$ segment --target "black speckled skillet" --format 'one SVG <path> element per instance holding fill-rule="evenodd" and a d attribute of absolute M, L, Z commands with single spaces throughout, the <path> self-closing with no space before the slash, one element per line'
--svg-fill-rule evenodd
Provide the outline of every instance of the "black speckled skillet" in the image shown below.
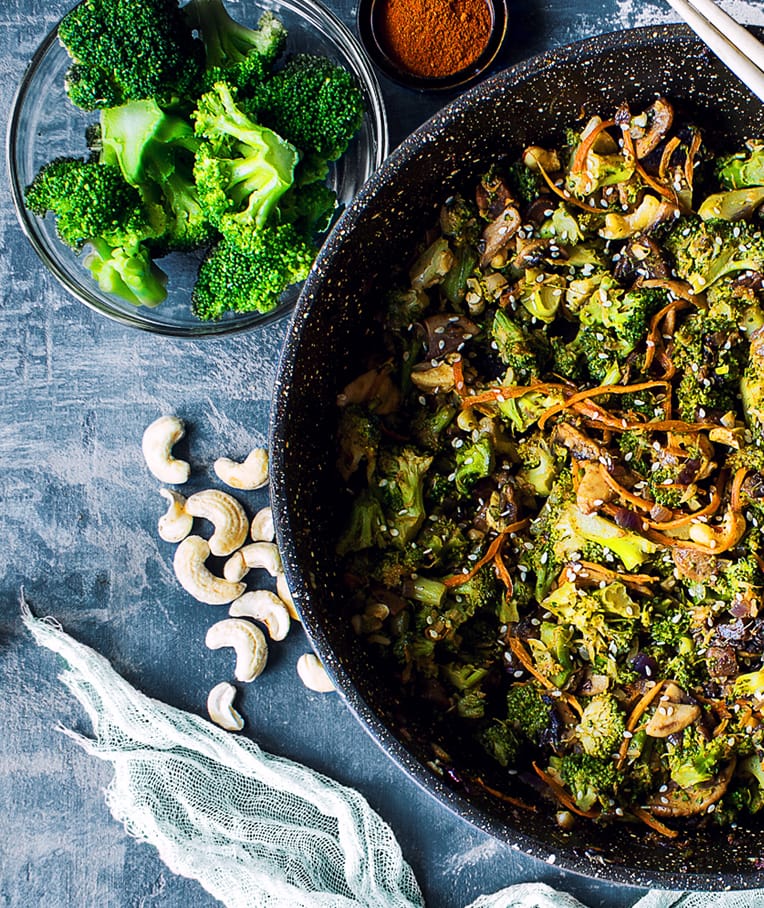
<path fill-rule="evenodd" d="M 684 26 L 665 26 L 606 35 L 543 54 L 495 76 L 461 96 L 407 138 L 365 186 L 324 245 L 292 319 L 276 385 L 271 428 L 272 494 L 279 541 L 289 582 L 311 640 L 348 705 L 383 749 L 426 790 L 469 822 L 528 853 L 578 873 L 623 883 L 668 889 L 747 889 L 764 886 L 759 860 L 764 854 L 764 819 L 749 829 L 697 833 L 682 841 L 657 840 L 641 828 L 579 826 L 572 834 L 559 830 L 551 817 L 518 809 L 442 778 L 424 765 L 432 756 L 430 737 L 414 705 L 399 701 L 369 664 L 351 628 L 331 549 L 337 531 L 340 484 L 334 470 L 335 395 L 360 369 L 374 332 L 372 317 L 391 271 L 406 258 L 445 198 L 456 188 L 469 186 L 497 155 L 517 153 L 525 144 L 553 139 L 582 112 L 608 114 L 625 98 L 635 110 L 660 93 L 672 99 L 679 110 L 703 127 L 707 143 L 721 149 L 764 131 L 762 107 Z M 451 752 L 460 775 L 458 752 Z"/>

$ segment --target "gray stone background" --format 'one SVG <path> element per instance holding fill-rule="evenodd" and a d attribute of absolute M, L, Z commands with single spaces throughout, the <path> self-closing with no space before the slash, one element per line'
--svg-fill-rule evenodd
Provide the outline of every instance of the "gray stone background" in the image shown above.
<path fill-rule="evenodd" d="M 137 688 L 175 706 L 203 715 L 209 687 L 231 674 L 230 653 L 205 649 L 204 631 L 219 616 L 212 607 L 196 604 L 179 588 L 171 568 L 172 547 L 159 541 L 154 527 L 165 506 L 140 454 L 143 427 L 162 413 L 177 413 L 189 423 L 188 454 L 198 488 L 212 481 L 211 463 L 223 452 L 238 456 L 267 441 L 270 395 L 287 322 L 224 340 L 188 342 L 157 337 L 112 323 L 69 297 L 42 267 L 17 224 L 6 181 L 0 182 L 0 645 L 0 904 L 9 908 L 115 906 L 199 908 L 217 903 L 196 883 L 172 875 L 151 846 L 130 839 L 110 815 L 102 797 L 111 772 L 56 729 L 60 724 L 89 732 L 86 716 L 57 680 L 57 657 L 35 647 L 20 625 L 18 600 L 21 587 L 37 613 L 53 614 L 72 635 L 99 650 Z M 239 700 L 249 733 L 265 750 L 301 761 L 359 790 L 392 826 L 432 908 L 460 908 L 479 895 L 518 881 L 541 880 L 574 893 L 590 906 L 629 907 L 642 892 L 592 882 L 523 856 L 469 826 L 424 794 L 377 748 L 336 695 L 311 694 L 297 679 L 294 662 L 309 647 L 298 625 L 284 642 L 272 647 L 268 670 Z M 511 5 L 510 33 L 499 64 L 503 66 L 572 40 L 627 27 L 676 21 L 668 6 L 648 0 L 531 0 Z M 6 122 L 16 87 L 34 49 L 69 6 L 69 0 L 4 0 L 0 5 L 0 106 Z M 382 78 L 393 146 L 449 99 L 400 90 Z M 737 0 L 723 5 L 741 21 L 764 24 L 762 3 Z M 333 0 L 329 5 L 352 26 L 356 9 L 350 0 Z M 250 511 L 267 503 L 266 490 L 245 496 Z"/>

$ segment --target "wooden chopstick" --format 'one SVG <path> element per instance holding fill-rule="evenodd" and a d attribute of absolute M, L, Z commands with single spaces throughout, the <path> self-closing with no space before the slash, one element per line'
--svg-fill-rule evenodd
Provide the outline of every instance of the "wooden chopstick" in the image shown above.
<path fill-rule="evenodd" d="M 667 0 L 670 5 L 717 56 L 760 100 L 764 101 L 764 46 L 748 31 L 711 0 Z"/>

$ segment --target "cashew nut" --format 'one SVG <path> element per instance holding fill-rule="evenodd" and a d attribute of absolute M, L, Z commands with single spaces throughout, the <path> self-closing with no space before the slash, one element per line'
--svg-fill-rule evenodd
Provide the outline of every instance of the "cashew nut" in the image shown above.
<path fill-rule="evenodd" d="M 145 429 L 142 439 L 142 450 L 147 466 L 156 478 L 163 482 L 171 484 L 182 484 L 188 480 L 190 473 L 190 465 L 185 461 L 174 458 L 171 453 L 173 446 L 185 435 L 185 424 L 180 418 L 173 416 L 162 416 L 153 422 Z"/>
<path fill-rule="evenodd" d="M 269 461 L 267 449 L 263 448 L 254 448 L 244 461 L 240 463 L 228 458 L 220 458 L 214 462 L 213 468 L 217 476 L 225 483 L 234 489 L 251 490 L 261 488 L 267 484 Z"/>
<path fill-rule="evenodd" d="M 169 503 L 166 513 L 159 518 L 158 525 L 158 531 L 160 538 L 167 542 L 176 543 L 181 541 L 191 532 L 193 524 L 193 518 L 185 509 L 186 499 L 176 491 L 162 488 L 158 491 Z"/>
<path fill-rule="evenodd" d="M 232 647 L 236 654 L 235 678 L 243 682 L 250 682 L 260 675 L 266 666 L 268 651 L 267 643 L 264 635 L 257 625 L 240 618 L 227 618 L 213 624 L 207 632 L 205 641 L 208 648 L 213 649 Z"/>
<path fill-rule="evenodd" d="M 310 689 L 317 692 L 329 692 L 334 690 L 334 687 L 318 657 L 311 653 L 305 653 L 298 658 L 297 665 L 297 671 L 300 678 L 305 686 Z"/>
<path fill-rule="evenodd" d="M 283 640 L 288 634 L 290 627 L 290 617 L 287 607 L 278 596 L 267 590 L 258 590 L 245 593 L 231 604 L 229 608 L 229 615 L 236 617 L 247 617 L 265 624 L 271 639 L 277 641 Z"/>
<path fill-rule="evenodd" d="M 258 541 L 273 542 L 275 535 L 272 508 L 269 506 L 263 508 L 256 513 L 251 522 L 250 533 L 252 541 Z"/>
<path fill-rule="evenodd" d="M 288 586 L 285 574 L 282 569 L 276 575 L 276 591 L 278 596 L 286 606 L 292 619 L 297 621 L 301 620 L 299 614 L 296 609 L 293 598 Z"/>
<path fill-rule="evenodd" d="M 275 544 L 266 542 L 255 542 L 247 545 L 235 552 L 226 562 L 223 569 L 224 577 L 231 581 L 239 581 L 253 568 L 263 568 L 274 578 L 282 569 L 281 557 Z"/>
<path fill-rule="evenodd" d="M 244 726 L 244 722 L 241 716 L 232 705 L 237 692 L 236 687 L 228 682 L 221 682 L 211 689 L 207 698 L 207 709 L 209 717 L 216 724 L 227 731 L 240 731 Z"/>
<path fill-rule="evenodd" d="M 187 512 L 194 517 L 205 518 L 213 524 L 215 530 L 209 540 L 210 551 L 217 556 L 229 555 L 241 546 L 247 537 L 249 526 L 247 515 L 242 505 L 228 493 L 213 488 L 192 494 L 187 500 L 185 507 Z"/>
<path fill-rule="evenodd" d="M 209 604 L 227 604 L 242 595 L 246 588 L 244 583 L 234 582 L 218 577 L 208 570 L 205 563 L 210 554 L 209 543 L 201 537 L 192 534 L 180 542 L 175 552 L 173 564 L 176 576 L 183 588 L 199 601 Z"/>

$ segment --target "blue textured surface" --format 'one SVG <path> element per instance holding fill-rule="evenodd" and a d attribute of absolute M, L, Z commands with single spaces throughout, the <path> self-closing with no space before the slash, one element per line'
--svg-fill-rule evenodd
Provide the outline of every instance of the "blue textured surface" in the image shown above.
<path fill-rule="evenodd" d="M 172 547 L 158 539 L 155 522 L 166 506 L 140 455 L 142 429 L 161 413 L 176 413 L 187 421 L 190 433 L 182 445 L 192 464 L 192 489 L 214 483 L 211 464 L 218 455 L 242 456 L 266 439 L 271 389 L 286 323 L 224 341 L 178 342 L 127 329 L 101 318 L 68 297 L 41 267 L 16 222 L 5 181 L 0 187 L 0 466 L 0 692 L 4 706 L 0 752 L 0 906 L 153 906 L 199 908 L 217 903 L 195 883 L 170 874 L 152 847 L 132 840 L 110 816 L 101 792 L 109 780 L 109 767 L 89 757 L 56 729 L 59 724 L 89 732 L 87 719 L 58 682 L 56 657 L 37 649 L 21 628 L 17 599 L 22 586 L 35 612 L 54 615 L 72 635 L 98 649 L 139 689 L 176 706 L 204 715 L 207 690 L 232 674 L 229 651 L 210 652 L 204 645 L 205 629 L 222 615 L 215 607 L 196 604 L 178 585 L 172 570 Z M 361 790 L 393 828 L 432 908 L 460 908 L 479 895 L 518 881 L 541 880 L 572 892 L 591 906 L 627 907 L 642 893 L 576 878 L 518 854 L 464 823 L 424 794 L 383 755 L 336 696 L 309 693 L 296 677 L 295 661 L 308 647 L 298 625 L 284 642 L 272 646 L 268 670 L 256 683 L 242 688 L 239 701 L 249 734 L 268 750 L 303 762 Z M 674 20 L 662 5 L 632 2 L 540 0 L 511 11 L 510 35 L 500 61 L 505 65 L 574 39 L 620 28 Z M 0 107 L 6 115 L 28 57 L 69 3 L 7 0 L 0 11 Z M 390 121 L 392 146 L 449 99 L 413 94 L 382 80 Z M 241 495 L 251 513 L 267 501 L 266 491 Z M 338 0 L 331 6 L 352 25 L 353 4 Z M 749 9 L 760 18 L 761 5 Z"/>

